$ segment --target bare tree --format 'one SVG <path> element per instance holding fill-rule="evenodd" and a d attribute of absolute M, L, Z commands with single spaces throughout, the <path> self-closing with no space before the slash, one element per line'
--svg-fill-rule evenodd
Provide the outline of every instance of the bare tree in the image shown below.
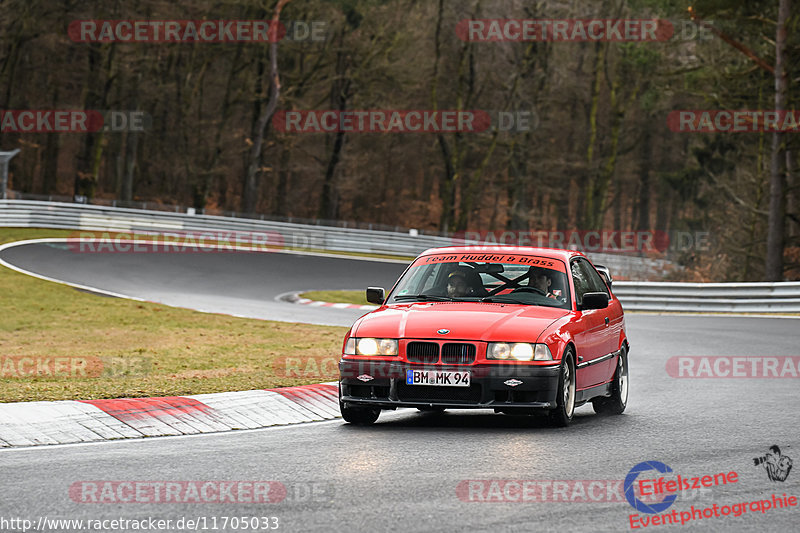
<path fill-rule="evenodd" d="M 245 176 L 242 194 L 243 200 L 243 211 L 248 212 L 254 212 L 258 202 L 258 175 L 261 165 L 261 154 L 266 128 L 277 108 L 281 87 L 278 70 L 278 39 L 273 37 L 270 41 L 270 72 L 269 101 L 262 111 L 256 123 L 252 147 L 250 151 L 249 162 Z M 273 12 L 271 23 L 271 29 L 275 32 L 280 22 L 280 15 L 283 8 L 292 0 L 278 0 Z"/>
<path fill-rule="evenodd" d="M 772 138 L 772 148 L 770 170 L 770 184 L 768 226 L 767 231 L 767 249 L 765 265 L 765 277 L 767 281 L 782 281 L 783 277 L 784 232 L 785 228 L 785 182 L 784 165 L 786 161 L 784 149 L 784 134 L 779 131 L 774 131 Z M 788 91 L 788 78 L 786 70 L 786 42 L 787 36 L 786 23 L 790 16 L 791 0 L 779 0 L 775 47 L 776 53 L 774 77 L 775 81 L 775 109 L 778 113 L 785 111 Z"/>

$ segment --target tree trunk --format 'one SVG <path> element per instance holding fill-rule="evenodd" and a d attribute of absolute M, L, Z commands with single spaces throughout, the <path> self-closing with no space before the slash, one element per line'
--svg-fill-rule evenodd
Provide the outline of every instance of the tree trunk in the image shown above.
<path fill-rule="evenodd" d="M 783 260 L 785 223 L 784 216 L 785 193 L 784 154 L 784 135 L 776 130 L 772 137 L 772 149 L 770 171 L 770 188 L 766 259 L 765 264 L 765 280 L 775 282 L 783 280 Z M 791 0 L 779 0 L 779 4 L 776 37 L 775 82 L 775 110 L 780 112 L 785 110 L 788 90 L 788 78 L 786 72 L 786 22 L 790 15 L 790 8 Z"/>
<path fill-rule="evenodd" d="M 12 89 L 14 85 L 17 64 L 19 59 L 21 43 L 15 41 L 10 45 L 10 50 L 0 70 L 0 73 L 7 71 L 5 78 L 7 84 L 4 93 L 3 102 L 0 103 L 2 105 L 2 109 L 8 109 L 11 107 Z M 0 131 L 0 147 L 3 143 L 3 133 L 1 128 Z"/>
<path fill-rule="evenodd" d="M 288 201 L 287 191 L 288 191 L 291 172 L 290 164 L 291 154 L 291 150 L 289 146 L 283 145 L 279 161 L 279 167 L 277 173 L 278 180 L 273 211 L 277 216 L 286 216 L 290 214 L 287 209 Z"/>
<path fill-rule="evenodd" d="M 787 237 L 792 239 L 800 235 L 800 212 L 798 212 L 798 187 L 800 184 L 796 183 L 796 162 L 793 150 L 787 149 L 786 154 L 787 202 L 787 213 L 791 214 L 793 218 L 788 221 L 787 233 Z"/>
<path fill-rule="evenodd" d="M 332 150 L 324 176 L 322 193 L 319 214 L 319 218 L 336 219 L 338 214 L 338 201 L 334 187 L 334 180 L 336 168 L 340 160 L 345 138 L 345 131 L 338 131 L 335 135 Z"/>
<path fill-rule="evenodd" d="M 335 183 L 336 169 L 340 160 L 345 140 L 345 133 L 342 129 L 334 133 L 331 152 L 324 176 L 319 209 L 318 214 L 319 218 L 334 219 L 338 218 L 338 199 L 336 193 Z M 330 99 L 332 107 L 341 113 L 346 110 L 351 96 L 350 89 L 351 83 L 347 76 L 350 68 L 350 61 L 344 48 L 343 39 L 343 33 L 339 33 L 339 40 L 340 51 L 337 55 L 336 68 L 336 78 L 332 85 Z"/>
<path fill-rule="evenodd" d="M 640 179 L 639 188 L 639 199 L 635 207 L 638 212 L 637 231 L 645 231 L 650 229 L 650 199 L 651 195 L 650 186 L 650 173 L 652 166 L 652 142 L 651 129 L 645 126 L 643 136 L 640 156 L 639 175 Z"/>
<path fill-rule="evenodd" d="M 255 133 L 244 180 L 243 195 L 243 210 L 247 213 L 255 211 L 257 205 L 258 183 L 258 176 L 261 165 L 261 153 L 263 145 L 266 127 L 273 115 L 277 107 L 281 87 L 278 70 L 278 41 L 273 39 L 270 43 L 270 90 L 269 101 L 262 111 L 256 124 Z M 280 20 L 280 14 L 283 8 L 291 0 L 279 0 L 274 9 L 272 19 L 272 26 L 276 28 Z"/>
<path fill-rule="evenodd" d="M 605 61 L 605 44 L 598 41 L 595 45 L 595 59 L 593 67 L 593 78 L 590 109 L 588 115 L 589 136 L 587 143 L 585 176 L 584 183 L 583 205 L 579 206 L 582 211 L 582 229 L 595 229 L 592 218 L 595 211 L 594 198 L 594 191 L 596 183 L 597 175 L 594 165 L 594 152 L 597 135 L 597 118 L 599 106 L 599 101 L 603 72 L 603 65 Z"/>
<path fill-rule="evenodd" d="M 492 139 L 489 146 L 486 150 L 483 158 L 477 169 L 473 171 L 468 182 L 462 185 L 462 190 L 460 212 L 455 226 L 456 231 L 464 231 L 468 229 L 469 222 L 480 193 L 480 188 L 481 178 L 490 161 L 498 141 L 498 130 L 492 133 Z"/>
<path fill-rule="evenodd" d="M 207 162 L 199 176 L 201 189 L 208 195 L 212 189 L 215 179 L 219 178 L 222 173 L 219 168 L 219 163 L 224 152 L 223 141 L 223 135 L 226 131 L 233 112 L 232 99 L 232 93 L 237 82 L 236 74 L 240 67 L 240 61 L 244 44 L 240 42 L 236 49 L 227 78 L 227 82 L 219 115 L 219 119 L 214 136 L 214 141 L 207 156 Z M 219 183 L 217 189 L 220 193 L 217 203 L 222 209 L 227 209 L 227 184 Z M 262 18 L 266 16 L 266 12 L 260 11 L 253 18 Z M 247 17 L 253 16 L 248 11 Z M 224 178 L 216 181 L 225 182 Z"/>
<path fill-rule="evenodd" d="M 42 194 L 50 195 L 58 193 L 57 189 L 58 185 L 58 160 L 60 149 L 60 143 L 61 135 L 56 135 L 51 134 L 45 135 L 46 141 L 43 155 L 42 170 Z M 59 88 L 57 83 L 54 83 L 54 91 L 52 99 L 52 109 L 58 109 Z"/>
<path fill-rule="evenodd" d="M 125 166 L 123 177 L 121 191 L 121 199 L 125 201 L 129 201 L 133 200 L 133 190 L 134 176 L 138 154 L 139 132 L 132 131 L 128 133 L 126 143 Z"/>
<path fill-rule="evenodd" d="M 437 136 L 444 164 L 444 175 L 441 179 L 439 189 L 439 194 L 442 204 L 442 210 L 440 220 L 440 231 L 446 232 L 451 230 L 451 226 L 453 221 L 455 201 L 455 183 L 456 179 L 454 159 L 446 139 L 440 132 Z"/>
<path fill-rule="evenodd" d="M 530 207 L 529 205 L 530 197 L 530 192 L 528 189 L 528 177 L 527 158 L 521 155 L 522 150 L 516 141 L 511 147 L 511 154 L 509 160 L 509 167 L 510 175 L 508 179 L 509 183 L 508 191 L 509 213 L 507 228 L 511 230 L 528 230 L 530 225 L 529 216 Z"/>
<path fill-rule="evenodd" d="M 92 197 L 95 186 L 93 171 L 97 148 L 102 132 L 96 133 L 85 133 L 82 149 L 78 157 L 74 186 L 74 194 Z M 88 60 L 85 94 L 82 107 L 87 110 L 96 110 L 101 109 L 100 103 L 102 99 L 100 95 L 101 89 L 102 56 L 102 45 L 90 42 L 87 46 Z"/>

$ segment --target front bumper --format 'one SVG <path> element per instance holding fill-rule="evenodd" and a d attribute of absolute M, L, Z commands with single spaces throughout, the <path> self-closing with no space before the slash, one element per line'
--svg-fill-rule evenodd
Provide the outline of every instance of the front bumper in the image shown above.
<path fill-rule="evenodd" d="M 416 407 L 473 408 L 503 410 L 534 409 L 555 409 L 560 367 L 557 362 L 550 366 L 489 364 L 485 365 L 428 365 L 403 362 L 377 362 L 358 360 L 343 360 L 339 362 L 340 378 L 340 396 L 342 401 L 354 405 L 361 405 L 392 409 L 399 407 Z M 406 373 L 408 369 L 444 371 L 471 371 L 471 387 L 449 387 L 406 384 Z"/>

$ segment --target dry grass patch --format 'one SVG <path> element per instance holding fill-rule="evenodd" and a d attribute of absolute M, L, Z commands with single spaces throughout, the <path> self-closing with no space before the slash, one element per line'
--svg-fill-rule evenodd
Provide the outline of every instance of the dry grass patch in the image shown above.
<path fill-rule="evenodd" d="M 51 400 L 180 395 L 289 386 L 315 382 L 319 379 L 281 378 L 281 368 L 272 368 L 285 356 L 317 358 L 339 354 L 346 328 L 297 324 L 238 318 L 87 294 L 69 287 L 37 279 L 0 267 L 0 291 L 4 308 L 0 318 L 0 401 Z M 96 378 L 79 372 L 38 375 L 33 370 L 36 362 L 52 362 L 55 357 L 104 362 L 107 371 Z M 26 239 L 68 236 L 69 231 L 1 228 L 0 243 Z"/>

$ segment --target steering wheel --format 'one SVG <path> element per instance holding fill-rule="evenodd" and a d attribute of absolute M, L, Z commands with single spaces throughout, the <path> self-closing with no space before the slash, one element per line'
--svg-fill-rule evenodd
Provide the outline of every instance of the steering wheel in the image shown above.
<path fill-rule="evenodd" d="M 519 287 L 511 291 L 513 292 L 510 293 L 525 292 L 532 292 L 540 294 L 546 297 L 547 293 L 536 287 L 530 286 L 526 286 L 524 287 Z"/>

